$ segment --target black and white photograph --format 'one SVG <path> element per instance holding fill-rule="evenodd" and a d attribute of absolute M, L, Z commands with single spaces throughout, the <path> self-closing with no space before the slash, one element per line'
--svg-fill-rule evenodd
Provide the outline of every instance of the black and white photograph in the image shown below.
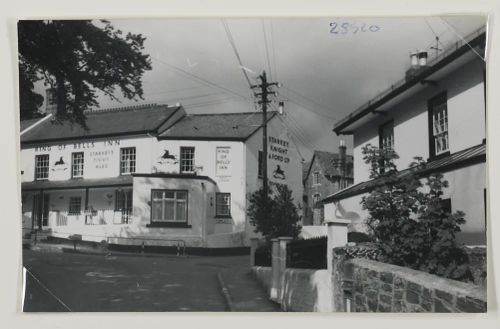
<path fill-rule="evenodd" d="M 18 129 L 19 223 L 22 228 L 22 312 L 276 312 L 487 313 L 487 244 L 488 220 L 487 138 L 488 16 L 476 14 L 405 16 L 147 18 L 16 19 L 19 123 Z"/>

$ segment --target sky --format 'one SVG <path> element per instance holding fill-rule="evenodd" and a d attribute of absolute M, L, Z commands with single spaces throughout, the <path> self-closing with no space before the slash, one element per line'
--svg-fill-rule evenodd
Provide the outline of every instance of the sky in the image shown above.
<path fill-rule="evenodd" d="M 139 33 L 146 37 L 145 50 L 152 58 L 152 69 L 143 75 L 144 100 L 134 101 L 123 99 L 121 104 L 104 96 L 99 99 L 102 108 L 150 103 L 182 104 L 188 113 L 255 112 L 260 110 L 252 100 L 252 93 L 229 40 L 231 38 L 252 84 L 259 83 L 257 77 L 265 70 L 269 81 L 279 82 L 282 87 L 274 89 L 278 92 L 270 109 L 276 109 L 279 101 L 284 101 L 284 113 L 282 117 L 294 142 L 299 146 L 303 158 L 308 162 L 314 149 L 337 152 L 340 138 L 345 140 L 348 148 L 347 154 L 352 154 L 352 136 L 338 136 L 331 130 L 336 122 L 403 77 L 410 64 L 409 53 L 418 49 L 428 49 L 430 57 L 435 54 L 435 35 L 439 36 L 439 48 L 443 49 L 485 24 L 485 16 L 446 16 L 446 17 L 364 18 L 284 18 L 242 19 L 155 19 L 111 20 L 114 26 L 126 32 Z"/>

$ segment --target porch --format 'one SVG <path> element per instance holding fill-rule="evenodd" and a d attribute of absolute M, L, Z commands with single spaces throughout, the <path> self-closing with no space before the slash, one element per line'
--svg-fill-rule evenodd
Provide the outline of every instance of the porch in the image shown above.
<path fill-rule="evenodd" d="M 23 233 L 35 231 L 52 232 L 63 232 L 77 229 L 81 232 L 89 231 L 88 227 L 93 226 L 104 226 L 124 224 L 129 224 L 132 217 L 132 179 L 129 175 L 120 177 L 101 179 L 77 179 L 66 181 L 39 181 L 22 183 L 22 203 Z M 89 230 L 96 231 L 94 228 Z"/>

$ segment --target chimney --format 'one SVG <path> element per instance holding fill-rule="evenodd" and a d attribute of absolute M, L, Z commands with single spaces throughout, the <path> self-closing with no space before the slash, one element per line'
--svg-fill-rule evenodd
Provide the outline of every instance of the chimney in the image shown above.
<path fill-rule="evenodd" d="M 411 65 L 409 69 L 406 71 L 405 76 L 406 81 L 408 81 L 412 79 L 418 75 L 424 70 L 427 68 L 427 59 L 428 55 L 426 51 L 422 51 L 418 50 L 411 53 L 410 54 Z"/>
<path fill-rule="evenodd" d="M 427 65 L 427 59 L 428 55 L 426 51 L 422 51 L 418 53 L 418 59 L 420 68 L 421 67 L 426 67 Z"/>
<path fill-rule="evenodd" d="M 339 152 L 340 172 L 341 178 L 344 178 L 346 175 L 346 150 L 345 141 L 341 139 L 340 141 L 339 148 Z"/>
<path fill-rule="evenodd" d="M 418 53 L 419 52 L 415 51 L 411 53 L 410 52 L 411 67 L 415 67 L 419 65 L 418 60 Z"/>

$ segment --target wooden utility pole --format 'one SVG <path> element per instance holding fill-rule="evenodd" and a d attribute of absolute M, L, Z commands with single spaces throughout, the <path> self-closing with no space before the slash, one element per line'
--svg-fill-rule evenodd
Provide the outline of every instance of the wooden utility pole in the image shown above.
<path fill-rule="evenodd" d="M 268 95 L 276 95 L 276 92 L 268 90 L 268 87 L 279 85 L 275 82 L 268 83 L 265 70 L 259 77 L 261 84 L 251 86 L 252 89 L 259 88 L 261 93 L 257 93 L 253 94 L 257 97 L 261 97 L 257 104 L 262 104 L 263 118 L 262 122 L 263 136 L 262 145 L 263 151 L 262 155 L 263 185 L 263 189 L 264 195 L 267 201 L 268 189 L 268 176 L 267 167 L 268 149 L 267 145 L 268 141 L 267 132 L 267 104 L 271 102 L 268 99 Z"/>

